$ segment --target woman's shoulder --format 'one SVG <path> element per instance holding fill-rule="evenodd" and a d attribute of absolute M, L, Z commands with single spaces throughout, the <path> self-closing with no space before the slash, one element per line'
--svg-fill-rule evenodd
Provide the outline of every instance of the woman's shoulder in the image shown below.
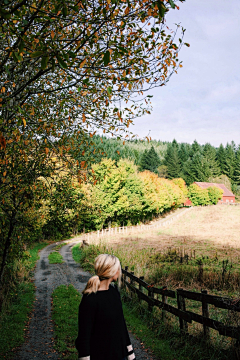
<path fill-rule="evenodd" d="M 118 292 L 119 294 L 119 289 L 117 285 L 115 283 L 111 283 L 109 287 L 111 289 Z"/>
<path fill-rule="evenodd" d="M 96 302 L 96 293 L 91 293 L 89 294 L 83 294 L 81 302 L 82 305 L 89 305 L 91 306 L 95 304 Z"/>

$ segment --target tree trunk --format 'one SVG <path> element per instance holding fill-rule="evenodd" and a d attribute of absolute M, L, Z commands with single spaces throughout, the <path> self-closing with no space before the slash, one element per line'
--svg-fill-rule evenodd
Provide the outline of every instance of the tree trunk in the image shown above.
<path fill-rule="evenodd" d="M 8 233 L 4 248 L 1 266 L 0 271 L 0 311 L 1 313 L 2 303 L 2 298 L 3 284 L 3 280 L 5 269 L 8 253 L 11 243 L 11 238 L 14 228 L 15 213 L 14 215 L 13 213 L 10 220 L 10 224 Z"/>

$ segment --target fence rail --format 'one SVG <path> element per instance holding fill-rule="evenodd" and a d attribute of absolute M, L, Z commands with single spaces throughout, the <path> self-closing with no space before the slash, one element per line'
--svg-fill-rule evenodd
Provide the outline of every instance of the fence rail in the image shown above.
<path fill-rule="evenodd" d="M 162 311 L 162 318 L 165 319 L 166 312 L 169 312 L 179 318 L 179 323 L 181 332 L 188 333 L 188 323 L 196 322 L 203 325 L 204 336 L 209 337 L 209 327 L 219 332 L 219 334 L 233 338 L 240 341 L 240 326 L 229 326 L 217 320 L 211 319 L 209 316 L 209 311 L 208 304 L 214 305 L 217 308 L 225 309 L 233 311 L 240 312 L 240 299 L 233 299 L 207 294 L 207 290 L 202 290 L 200 293 L 184 290 L 180 288 L 175 291 L 167 289 L 167 287 L 157 288 L 145 282 L 143 277 L 137 278 L 133 272 L 128 272 L 128 267 L 122 270 L 122 276 L 123 286 L 128 289 L 131 297 L 133 293 L 137 295 L 139 299 L 148 303 L 148 309 L 152 312 L 154 305 L 163 310 Z M 202 315 L 186 310 L 186 306 L 185 299 L 197 301 L 202 303 Z M 168 297 L 177 298 L 177 307 L 168 304 Z M 158 298 L 160 294 L 162 297 L 162 302 L 154 295 L 156 294 Z M 144 293 L 143 288 L 147 290 L 148 294 Z M 137 282 L 138 287 L 135 286 Z"/>

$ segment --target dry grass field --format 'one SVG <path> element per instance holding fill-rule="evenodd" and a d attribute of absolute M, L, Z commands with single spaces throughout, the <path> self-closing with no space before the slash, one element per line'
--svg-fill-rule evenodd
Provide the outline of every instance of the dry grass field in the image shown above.
<path fill-rule="evenodd" d="M 117 236 L 108 240 L 108 244 L 115 249 L 121 247 L 129 246 L 134 248 L 134 250 L 152 248 L 160 252 L 166 252 L 170 249 L 174 249 L 190 254 L 194 252 L 196 256 L 207 256 L 211 257 L 216 256 L 223 259 L 227 258 L 236 260 L 240 259 L 240 206 L 228 206 L 216 205 L 218 206 L 198 207 L 194 208 L 178 219 L 173 222 L 167 227 L 161 229 L 145 232 L 141 234 L 124 236 Z"/>

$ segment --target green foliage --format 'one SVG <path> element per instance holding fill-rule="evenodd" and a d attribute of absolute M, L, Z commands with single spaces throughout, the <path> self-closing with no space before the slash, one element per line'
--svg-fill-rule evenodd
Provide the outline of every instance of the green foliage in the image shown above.
<path fill-rule="evenodd" d="M 93 158 L 93 151 L 95 150 L 94 158 L 94 162 L 96 163 L 101 161 L 101 159 L 106 157 L 119 162 L 119 159 L 127 159 L 134 162 L 134 164 L 140 166 L 141 159 L 145 150 L 148 152 L 150 151 L 151 147 L 153 147 L 161 162 L 164 158 L 167 147 L 167 142 L 152 140 L 148 142 L 147 140 L 125 140 L 124 142 L 115 138 L 108 138 L 104 136 L 94 135 L 92 139 L 94 145 L 88 147 L 82 156 L 83 146 L 75 139 L 72 140 L 76 141 L 76 151 L 78 148 L 78 154 L 73 157 L 80 161 L 89 159 Z"/>
<path fill-rule="evenodd" d="M 223 190 L 215 186 L 212 186 L 207 188 L 210 201 L 211 204 L 215 204 L 215 206 L 218 202 L 218 201 L 222 199 L 223 191 Z"/>
<path fill-rule="evenodd" d="M 206 162 L 206 171 L 205 173 L 207 178 L 212 177 L 216 177 L 220 175 L 220 168 L 217 159 L 216 149 L 208 143 L 207 142 L 204 146 L 203 151 L 203 156 Z"/>
<path fill-rule="evenodd" d="M 153 146 L 152 145 L 149 151 L 145 150 L 141 158 L 140 165 L 139 167 L 140 171 L 148 170 L 152 172 L 157 173 L 158 171 L 158 167 L 159 167 L 161 163 L 160 159 L 155 150 Z"/>
<path fill-rule="evenodd" d="M 54 322 L 54 333 L 55 337 L 54 342 L 55 349 L 62 354 L 63 359 L 70 360 L 75 360 L 77 356 L 77 351 L 75 347 L 75 340 L 77 336 L 78 330 L 78 308 L 81 300 L 81 296 L 77 290 L 71 285 L 67 286 L 65 285 L 61 285 L 55 289 L 52 295 L 53 303 L 52 318 Z"/>
<path fill-rule="evenodd" d="M 63 263 L 64 262 L 63 259 L 62 255 L 59 253 L 54 251 L 50 253 L 48 257 L 50 265 L 51 264 Z"/>
<path fill-rule="evenodd" d="M 239 145 L 237 152 L 236 150 L 235 159 L 235 167 L 233 177 L 234 175 L 234 180 L 237 185 L 240 185 L 240 147 Z"/>
<path fill-rule="evenodd" d="M 146 220 L 180 205 L 184 203 L 185 197 L 182 189 L 177 185 L 166 179 L 161 179 L 155 174 L 149 171 L 138 173 L 135 165 L 127 160 L 120 160 L 116 165 L 114 161 L 107 159 L 103 159 L 100 163 L 93 166 L 94 174 L 99 180 L 95 187 L 90 184 L 83 186 L 83 190 L 86 201 L 84 204 L 86 210 L 84 218 L 85 228 L 92 229 L 101 229 L 102 226 L 107 227 L 111 222 L 112 226 L 117 225 L 137 224 L 140 221 Z M 184 186 L 182 182 L 180 186 Z"/>
<path fill-rule="evenodd" d="M 79 187 L 75 183 L 71 177 L 67 176 L 61 177 L 52 183 L 51 190 L 51 194 L 48 200 L 44 204 L 44 214 L 45 222 L 42 228 L 42 233 L 45 238 L 58 239 L 62 239 L 68 237 L 70 237 L 74 229 L 78 227 L 79 219 L 79 214 L 81 210 L 83 195 Z"/>
<path fill-rule="evenodd" d="M 178 145 L 175 139 L 173 142 L 168 145 L 167 151 L 165 157 L 165 165 L 167 166 L 168 176 L 170 179 L 177 178 L 180 176 L 180 162 L 178 150 Z"/>
<path fill-rule="evenodd" d="M 199 186 L 195 184 L 191 184 L 188 188 L 188 198 L 190 199 L 194 206 L 203 205 L 209 205 L 210 203 L 210 201 L 207 189 L 203 189 L 199 187 Z"/>
<path fill-rule="evenodd" d="M 151 1 L 134 0 L 127 3 L 120 1 L 98 4 L 92 2 L 74 3 L 70 0 L 60 1 L 42 1 L 36 5 L 34 0 L 15 2 L 6 0 L 1 3 L 0 13 L 1 21 L 0 47 L 1 51 L 0 73 L 1 77 L 0 102 L 0 216 L 1 239 L 0 254 L 0 287 L 3 280 L 5 267 L 10 257 L 19 257 L 25 236 L 30 238 L 32 222 L 28 222 L 28 218 L 45 201 L 49 200 L 48 187 L 42 179 L 51 179 L 62 171 L 69 169 L 79 180 L 85 180 L 86 161 L 79 164 L 70 156 L 75 151 L 73 137 L 78 139 L 85 152 L 92 143 L 91 139 L 97 130 L 122 138 L 131 135 L 128 129 L 136 117 L 150 112 L 150 100 L 146 96 L 139 102 L 135 102 L 135 94 L 156 86 L 164 85 L 179 66 L 178 55 L 183 43 L 184 28 L 177 42 L 176 32 L 172 32 L 162 20 L 172 8 L 172 4 L 160 4 L 154 7 Z M 61 215 L 50 213 L 49 230 L 56 236 L 54 221 L 58 222 L 57 231 L 64 225 L 64 232 L 67 232 L 66 222 L 61 220 Z M 62 159 L 61 167 L 54 166 L 52 159 L 55 155 Z M 32 235 L 41 238 L 42 233 Z M 128 103 L 128 107 L 122 104 Z"/>
<path fill-rule="evenodd" d="M 223 168 L 223 174 L 227 175 L 230 179 L 233 179 L 235 162 L 235 144 L 233 143 L 229 144 L 227 144 L 225 149 L 224 152 L 224 156 L 222 168 Z"/>
<path fill-rule="evenodd" d="M 126 160 L 120 160 L 117 165 L 111 160 L 103 160 L 100 164 L 93 166 L 94 174 L 99 178 L 99 182 L 97 186 L 91 186 L 89 194 L 90 196 L 89 201 L 96 210 L 98 209 L 99 214 L 95 218 L 95 223 L 97 228 L 101 228 L 105 222 L 107 226 L 110 220 L 113 223 L 126 224 L 128 218 L 132 223 L 136 223 L 140 219 L 143 208 L 145 202 L 143 184 L 137 173 L 136 165 Z"/>

